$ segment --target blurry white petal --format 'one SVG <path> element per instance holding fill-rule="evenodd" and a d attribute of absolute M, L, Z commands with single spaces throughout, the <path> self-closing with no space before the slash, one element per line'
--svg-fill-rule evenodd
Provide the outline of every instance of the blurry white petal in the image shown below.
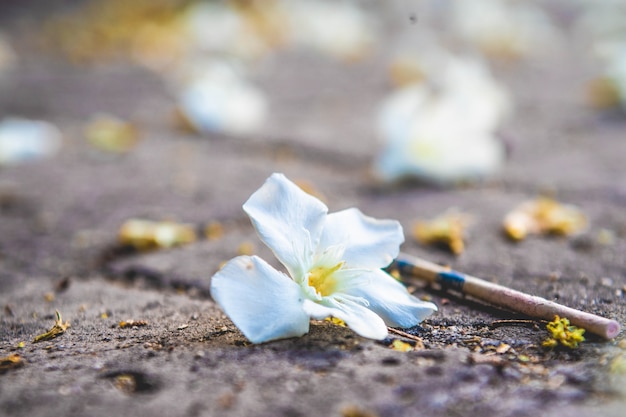
<path fill-rule="evenodd" d="M 396 280 L 381 270 L 370 271 L 365 274 L 369 279 L 368 285 L 357 286 L 352 288 L 346 289 L 345 292 L 350 295 L 363 298 L 369 302 L 368 308 L 381 317 L 388 326 L 408 328 L 416 325 L 438 309 L 433 303 L 421 301 L 410 294 L 404 286 Z"/>
<path fill-rule="evenodd" d="M 211 279 L 211 295 L 233 322 L 252 343 L 260 343 L 277 339 L 301 336 L 309 331 L 309 318 L 302 306 L 303 301 L 300 287 L 285 275 L 277 271 L 264 261 L 257 257 L 240 256 L 230 261 L 217 273 Z"/>
<path fill-rule="evenodd" d="M 44 121 L 31 120 L 19 118 L 6 118 L 0 124 L 0 164 L 9 163 L 14 163 L 47 157 L 54 155 L 60 149 L 62 135 L 58 128 L 52 124 Z"/>
<path fill-rule="evenodd" d="M 404 236 L 400 223 L 394 220 L 381 220 L 366 216 L 354 207 L 327 215 L 319 246 L 324 248 L 342 244 L 345 249 L 343 256 L 347 268 L 353 267 L 366 268 L 381 268 L 387 266 L 398 255 L 399 247 L 404 241 Z"/>
<path fill-rule="evenodd" d="M 321 201 L 303 191 L 283 175 L 275 173 L 266 180 L 262 187 L 253 194 L 243 206 L 244 211 L 248 214 L 261 239 L 273 251 L 275 255 L 288 269 L 292 277 L 297 280 L 301 279 L 313 264 L 313 252 L 318 244 L 328 209 Z"/>
<path fill-rule="evenodd" d="M 350 301 L 345 301 L 325 300 L 326 305 L 322 305 L 309 300 L 305 300 L 303 307 L 312 318 L 321 319 L 331 316 L 338 318 L 344 321 L 349 328 L 361 336 L 373 339 L 380 340 L 384 339 L 388 334 L 387 327 L 383 320 L 376 314 L 364 306 L 358 304 Z"/>
<path fill-rule="evenodd" d="M 242 134 L 249 133 L 260 127 L 267 115 L 267 102 L 262 92 L 249 84 L 233 70 L 226 65 L 214 64 L 207 68 L 203 75 L 194 80 L 183 89 L 179 99 L 179 106 L 180 110 L 193 126 L 201 132 L 222 132 L 234 134 Z"/>

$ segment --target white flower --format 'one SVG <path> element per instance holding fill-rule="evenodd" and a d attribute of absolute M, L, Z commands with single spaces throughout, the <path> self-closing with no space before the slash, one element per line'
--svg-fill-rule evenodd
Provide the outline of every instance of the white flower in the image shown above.
<path fill-rule="evenodd" d="M 258 343 L 284 338 L 301 336 L 309 331 L 309 318 L 322 319 L 332 316 L 342 320 L 359 335 L 381 340 L 387 336 L 387 326 L 400 327 L 414 326 L 437 309 L 434 304 L 421 301 L 409 294 L 405 287 L 381 269 L 389 264 L 399 253 L 399 246 L 404 240 L 401 224 L 392 220 L 377 220 L 366 216 L 354 208 L 328 214 L 328 208 L 319 200 L 303 191 L 281 174 L 273 174 L 260 189 L 255 192 L 243 206 L 262 240 L 286 268 L 290 276 L 276 270 L 258 256 L 240 256 L 230 261 L 211 278 L 211 296 L 251 342 Z"/>
<path fill-rule="evenodd" d="M 225 63 L 213 62 L 203 69 L 201 75 L 191 81 L 181 92 L 179 100 L 179 109 L 195 129 L 203 133 L 220 132 L 231 134 L 248 134 L 261 127 L 267 117 L 268 109 L 266 97 L 262 92 L 252 85 L 232 67 Z"/>
<path fill-rule="evenodd" d="M 450 56 L 444 61 L 437 74 L 432 74 L 428 81 L 408 86 L 394 92 L 382 105 L 378 121 L 379 136 L 384 140 L 385 146 L 375 165 L 376 174 L 384 181 L 393 181 L 406 176 L 413 176 L 439 183 L 452 183 L 456 181 L 480 179 L 496 171 L 504 159 L 504 147 L 494 133 L 511 109 L 507 94 L 493 79 L 487 68 L 481 61 L 472 59 L 461 59 Z"/>

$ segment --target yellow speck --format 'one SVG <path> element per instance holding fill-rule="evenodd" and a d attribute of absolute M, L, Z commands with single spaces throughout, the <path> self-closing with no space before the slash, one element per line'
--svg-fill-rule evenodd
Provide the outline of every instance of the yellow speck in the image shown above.
<path fill-rule="evenodd" d="M 615 240 L 615 233 L 612 231 L 608 229 L 601 229 L 598 233 L 596 237 L 598 243 L 604 246 L 609 246 L 613 244 Z"/>
<path fill-rule="evenodd" d="M 396 351 L 405 352 L 415 350 L 413 346 L 410 344 L 405 342 L 398 339 L 394 339 L 391 345 L 391 348 Z"/>
<path fill-rule="evenodd" d="M 106 151 L 114 153 L 124 153 L 130 151 L 137 143 L 139 139 L 139 133 L 135 126 L 129 123 L 112 116 L 103 114 L 94 115 L 85 128 L 84 134 L 86 138 L 93 146 Z"/>
<path fill-rule="evenodd" d="M 50 302 L 54 301 L 55 297 L 55 294 L 53 292 L 49 292 L 44 295 L 44 299 L 46 302 Z"/>
<path fill-rule="evenodd" d="M 330 316 L 332 317 L 326 317 L 325 321 L 328 321 L 334 324 L 342 327 L 346 327 L 346 323 L 342 320 L 338 318 Z"/>
<path fill-rule="evenodd" d="M 239 246 L 237 250 L 238 254 L 241 255 L 247 255 L 249 256 L 254 254 L 255 250 L 255 246 L 252 242 L 248 241 L 243 241 Z"/>
<path fill-rule="evenodd" d="M 22 341 L 18 343 L 17 348 L 21 349 L 25 347 L 25 343 L 26 342 Z"/>
<path fill-rule="evenodd" d="M 109 316 L 107 312 L 103 312 L 100 314 L 100 318 L 103 319 L 107 319 Z"/>
<path fill-rule="evenodd" d="M 502 354 L 508 352 L 511 348 L 511 346 L 505 343 L 501 343 L 496 349 L 496 352 L 500 354 Z"/>
<path fill-rule="evenodd" d="M 215 221 L 207 224 L 204 230 L 205 237 L 209 240 L 216 240 L 220 239 L 223 235 L 224 234 L 224 230 L 222 224 L 219 222 Z"/>
<path fill-rule="evenodd" d="M 422 82 L 426 79 L 421 63 L 412 57 L 406 56 L 402 56 L 394 59 L 389 66 L 389 75 L 392 82 L 395 86 L 405 86 Z"/>
<path fill-rule="evenodd" d="M 620 102 L 620 94 L 619 89 L 615 82 L 611 79 L 602 77 L 591 81 L 588 86 L 588 94 L 587 92 L 588 99 L 591 105 L 596 108 L 601 109 L 609 108 L 618 106 Z"/>

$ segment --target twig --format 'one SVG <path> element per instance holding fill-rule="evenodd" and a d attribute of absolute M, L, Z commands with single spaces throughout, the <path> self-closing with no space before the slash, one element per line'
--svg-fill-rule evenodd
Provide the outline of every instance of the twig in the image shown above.
<path fill-rule="evenodd" d="M 388 327 L 388 331 L 408 339 L 418 342 L 423 342 L 423 340 L 417 336 L 410 334 L 400 330 L 394 328 Z"/>
<path fill-rule="evenodd" d="M 519 312 L 531 317 L 552 321 L 555 316 L 566 317 L 575 325 L 607 339 L 613 339 L 620 332 L 620 324 L 616 321 L 578 310 L 535 296 L 524 293 L 465 274 L 450 269 L 425 260 L 404 254 L 400 255 L 387 269 L 397 269 L 400 273 L 441 285 L 445 289 L 452 289 L 487 302 L 493 305 L 506 308 L 513 311 Z"/>

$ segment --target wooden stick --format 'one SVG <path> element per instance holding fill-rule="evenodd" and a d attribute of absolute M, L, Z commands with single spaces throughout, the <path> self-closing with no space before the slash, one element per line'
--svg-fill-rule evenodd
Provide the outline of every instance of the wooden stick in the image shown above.
<path fill-rule="evenodd" d="M 524 293 L 465 274 L 450 269 L 425 260 L 404 254 L 400 255 L 387 269 L 397 269 L 400 273 L 412 276 L 433 283 L 439 284 L 445 289 L 452 289 L 499 307 L 522 313 L 530 317 L 548 320 L 553 320 L 556 315 L 569 319 L 572 324 L 585 329 L 590 332 L 608 339 L 614 338 L 620 332 L 620 324 L 616 321 L 578 310 L 535 296 Z"/>

